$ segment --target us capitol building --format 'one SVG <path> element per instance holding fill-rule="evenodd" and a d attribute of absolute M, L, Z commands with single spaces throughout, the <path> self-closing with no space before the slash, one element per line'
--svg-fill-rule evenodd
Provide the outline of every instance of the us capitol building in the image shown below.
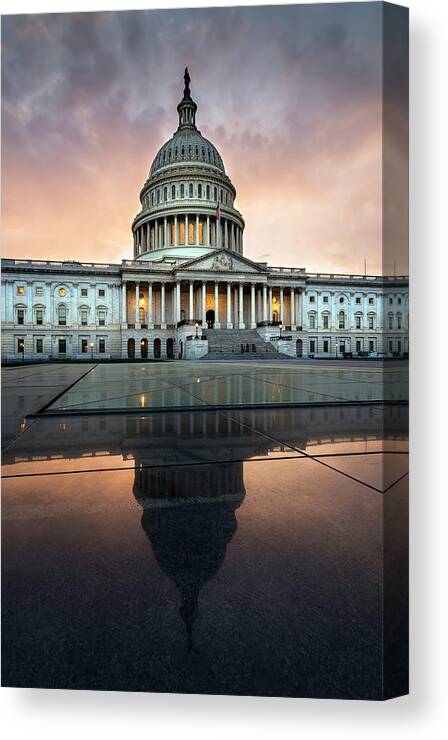
<path fill-rule="evenodd" d="M 408 354 L 408 277 L 325 274 L 308 273 L 304 268 L 273 267 L 243 256 L 244 219 L 235 206 L 236 190 L 214 145 L 202 136 L 196 125 L 197 106 L 191 96 L 189 75 L 186 69 L 184 95 L 177 107 L 179 123 L 176 133 L 158 151 L 140 195 L 141 209 L 132 222 L 133 259 L 114 264 L 16 259 L 2 259 L 2 360 L 150 358 L 173 359 L 272 357 L 402 356 Z"/>

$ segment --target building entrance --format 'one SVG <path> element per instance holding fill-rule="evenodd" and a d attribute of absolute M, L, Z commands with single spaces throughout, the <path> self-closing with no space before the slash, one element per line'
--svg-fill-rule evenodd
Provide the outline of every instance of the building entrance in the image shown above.
<path fill-rule="evenodd" d="M 215 320 L 215 310 L 211 309 L 207 311 L 206 316 L 207 327 L 211 329 L 213 328 Z"/>

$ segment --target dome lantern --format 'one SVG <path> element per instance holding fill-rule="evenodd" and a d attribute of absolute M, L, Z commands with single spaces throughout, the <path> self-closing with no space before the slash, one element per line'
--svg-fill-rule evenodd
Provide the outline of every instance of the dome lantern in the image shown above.
<path fill-rule="evenodd" d="M 192 128 L 196 129 L 195 120 L 197 105 L 192 99 L 189 85 L 191 80 L 188 70 L 186 66 L 184 76 L 184 81 L 185 85 L 183 98 L 177 107 L 177 109 L 179 116 L 179 123 L 178 130 L 185 128 Z"/>

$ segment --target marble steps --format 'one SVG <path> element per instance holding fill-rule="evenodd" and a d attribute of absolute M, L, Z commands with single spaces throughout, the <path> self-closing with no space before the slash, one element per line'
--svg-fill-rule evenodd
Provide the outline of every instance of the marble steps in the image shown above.
<path fill-rule="evenodd" d="M 260 336 L 257 331 L 252 329 L 242 330 L 223 330 L 207 329 L 208 349 L 208 354 L 204 357 L 207 359 L 242 359 L 246 360 L 275 359 L 286 359 L 285 355 L 278 352 L 269 342 L 265 342 Z M 249 345 L 249 351 L 241 352 L 241 345 L 245 350 L 247 345 Z"/>

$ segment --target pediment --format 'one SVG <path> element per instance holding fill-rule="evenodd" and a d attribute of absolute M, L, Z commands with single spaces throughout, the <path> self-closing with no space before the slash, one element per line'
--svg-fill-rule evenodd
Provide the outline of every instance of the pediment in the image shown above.
<path fill-rule="evenodd" d="M 257 274 L 264 274 L 269 271 L 263 266 L 257 264 L 240 255 L 236 255 L 228 250 L 223 249 L 215 252 L 189 261 L 181 265 L 178 269 L 184 271 L 202 271 L 238 273 Z"/>

